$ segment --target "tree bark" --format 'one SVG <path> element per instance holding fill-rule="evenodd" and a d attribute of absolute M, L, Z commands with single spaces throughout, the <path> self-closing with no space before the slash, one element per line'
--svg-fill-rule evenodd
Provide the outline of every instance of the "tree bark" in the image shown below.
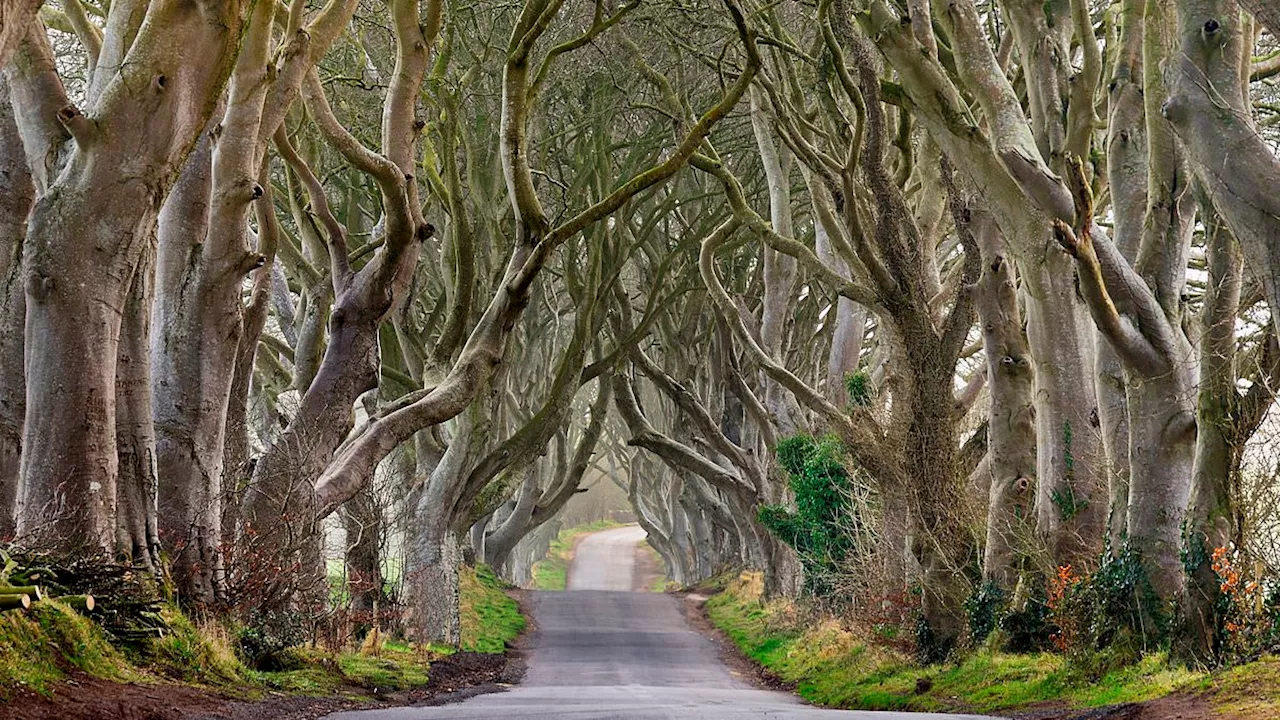
<path fill-rule="evenodd" d="M 22 251 L 28 214 L 35 197 L 35 188 L 28 167 L 21 136 L 18 131 L 6 81 L 0 75 L 0 279 L 0 424 L 0 542 L 11 540 L 15 534 L 23 421 L 25 410 L 25 388 L 23 358 L 23 327 L 25 323 L 25 304 Z"/>
<path fill-rule="evenodd" d="M 447 451 L 431 472 L 417 501 L 410 534 L 406 573 L 406 586 L 410 599 L 411 629 L 419 643 L 437 642 L 456 646 L 460 638 L 458 568 L 461 561 L 461 550 L 457 540 L 459 515 L 458 503 L 467 473 L 480 451 L 472 445 L 476 439 L 485 437 L 491 417 L 491 399 L 487 393 L 459 417 Z"/>
<path fill-rule="evenodd" d="M 386 221 L 385 241 L 371 261 L 356 271 L 352 269 L 344 231 L 328 211 L 319 182 L 307 183 L 312 206 L 325 222 L 335 301 L 329 320 L 329 342 L 320 366 L 291 424 L 256 463 L 243 508 L 243 549 L 251 555 L 273 558 L 269 565 L 292 566 L 296 553 L 316 536 L 318 519 L 334 511 L 346 496 L 332 503 L 318 503 L 315 484 L 354 425 L 353 405 L 362 394 L 377 387 L 380 365 L 378 327 L 403 296 L 417 262 L 421 243 L 432 231 L 422 217 L 415 177 L 414 151 L 418 131 L 415 101 L 441 21 L 441 3 L 432 0 L 426 5 L 426 22 L 420 23 L 418 0 L 397 0 L 391 5 L 396 42 L 396 69 L 383 106 L 382 140 L 385 156 L 365 148 L 334 116 L 314 68 L 310 69 L 302 92 L 324 138 L 353 165 L 373 178 L 379 189 Z M 309 182 L 310 170 L 278 137 L 276 145 L 296 172 Z M 353 491 L 373 476 L 374 462 L 355 480 Z M 267 602 L 280 603 L 286 600 L 273 590 Z"/>
<path fill-rule="evenodd" d="M 228 90 L 226 108 L 219 123 L 207 134 L 211 154 L 194 153 L 188 160 L 190 183 L 177 189 L 201 194 L 194 198 L 171 192 L 174 215 L 195 204 L 196 218 L 204 219 L 202 204 L 208 202 L 207 224 L 192 234 L 181 234 L 186 217 L 164 224 L 166 288 L 156 308 L 160 323 L 154 345 L 165 370 L 157 379 L 156 415 L 163 428 L 163 440 L 159 445 L 163 482 L 161 522 L 176 586 L 186 602 L 206 606 L 222 594 L 221 510 L 227 417 L 243 325 L 243 277 L 263 264 L 266 258 L 248 251 L 248 215 L 253 203 L 266 192 L 257 182 L 260 125 L 269 84 L 267 60 L 275 8 L 259 1 L 254 10 Z M 210 181 L 207 187 L 200 179 L 207 171 Z"/>
<path fill-rule="evenodd" d="M 1212 659 L 1220 631 L 1218 605 L 1222 582 L 1213 568 L 1212 553 L 1219 548 L 1230 548 L 1236 535 L 1235 520 L 1236 505 L 1240 500 L 1233 488 L 1243 448 L 1237 433 L 1236 347 L 1235 326 L 1240 299 L 1244 257 L 1226 228 L 1206 217 L 1206 255 L 1208 278 L 1200 321 L 1202 331 L 1199 350 L 1200 370 L 1197 404 L 1197 432 L 1191 495 L 1187 512 L 1185 546 L 1188 585 L 1183 609 L 1191 630 L 1186 649 L 1190 657 L 1200 660 Z"/>
<path fill-rule="evenodd" d="M 1142 93 L 1144 84 L 1144 0 L 1123 0 L 1120 18 L 1120 46 L 1110 84 L 1107 144 L 1107 183 L 1111 193 L 1114 220 L 1112 238 L 1121 255 L 1129 262 L 1135 261 L 1142 234 L 1147 202 L 1147 141 L 1145 100 Z M 1124 373 L 1120 358 L 1110 344 L 1099 335 L 1095 367 L 1099 422 L 1108 468 L 1109 503 L 1107 538 L 1111 553 L 1118 553 L 1123 547 L 1127 531 L 1130 472 L 1128 455 L 1129 422 Z"/>
<path fill-rule="evenodd" d="M 1280 196 L 1270 190 L 1280 185 L 1280 162 L 1254 126 L 1247 88 L 1248 75 L 1242 72 L 1242 56 L 1247 57 L 1253 38 L 1244 36 L 1245 25 L 1235 2 L 1228 0 L 1182 0 L 1177 3 L 1177 42 L 1171 54 L 1167 94 L 1160 109 L 1177 135 L 1196 176 L 1210 196 L 1213 205 L 1241 247 L 1251 273 L 1261 282 L 1269 305 L 1280 308 Z M 1273 313 L 1273 324 L 1280 329 L 1280 313 Z M 1251 6 L 1259 9 L 1265 5 L 1260 0 Z"/>
<path fill-rule="evenodd" d="M 750 94 L 752 124 L 769 191 L 770 222 L 774 230 L 786 238 L 793 235 L 790 183 L 791 160 L 790 153 L 776 144 L 757 89 Z M 797 261 L 762 243 L 764 289 L 760 325 L 761 346 L 772 356 L 780 360 L 788 322 L 788 311 L 797 273 Z M 763 373 L 761 379 L 764 386 L 764 404 L 774 419 L 779 437 L 795 435 L 799 430 L 794 399 L 787 390 Z"/>
<path fill-rule="evenodd" d="M 1036 516 L 1038 530 L 1055 564 L 1087 567 L 1094 562 L 1104 526 L 1105 508 L 1100 498 L 1105 482 L 1105 454 L 1094 424 L 1096 403 L 1092 392 L 1080 392 L 1093 385 L 1094 339 L 1085 307 L 1078 298 L 1068 259 L 1043 251 L 1049 240 L 1049 219 L 1074 220 L 1070 191 L 1045 161 L 1020 102 L 986 38 L 974 4 L 968 0 L 956 0 L 941 15 L 952 27 L 954 57 L 962 82 L 975 95 L 986 116 L 985 126 L 978 126 L 944 68 L 923 51 L 885 2 L 874 2 L 871 13 L 858 18 L 900 77 L 919 119 L 955 166 L 968 176 L 1007 239 L 1024 287 L 1029 341 L 1035 365 L 1037 476 Z M 1064 514 L 1053 498 L 1066 499 L 1074 511 Z"/>
<path fill-rule="evenodd" d="M 116 491 L 116 554 L 143 571 L 154 571 L 160 568 L 160 544 L 157 520 L 158 481 L 156 459 L 156 434 L 152 412 L 151 360 L 149 339 L 153 298 L 154 248 L 145 248 L 134 274 L 125 307 L 116 366 L 116 434 L 119 469 Z"/>
<path fill-rule="evenodd" d="M 983 571 L 983 580 L 1011 594 L 1017 582 L 1022 562 L 1033 548 L 1032 502 L 1034 498 L 1036 459 L 1033 396 L 1033 367 L 1018 307 L 1016 283 L 1012 262 L 1006 257 L 1003 239 L 989 218 L 978 216 L 974 233 L 982 252 L 984 268 L 979 284 L 977 305 L 984 343 L 991 400 L 988 418 L 988 456 L 984 467 L 989 476 L 989 497 Z"/>
<path fill-rule="evenodd" d="M 344 504 L 340 514 L 346 535 L 345 559 L 347 578 L 347 589 L 351 596 L 350 609 L 360 613 L 369 613 L 385 605 L 384 584 L 381 569 L 381 558 L 383 527 L 381 512 L 372 490 L 368 488 Z"/>
<path fill-rule="evenodd" d="M 1132 268 L 1106 236 L 1094 231 L 1092 199 L 1084 184 L 1082 167 L 1075 165 L 1075 184 L 1080 221 L 1087 224 L 1076 235 L 1059 220 L 1055 231 L 1061 244 L 1078 263 L 1081 291 L 1100 331 L 1116 351 L 1125 368 L 1130 426 L 1130 494 L 1127 515 L 1128 545 L 1139 555 L 1152 588 L 1163 603 L 1173 603 L 1182 592 L 1181 533 L 1189 493 L 1196 432 L 1193 400 L 1195 383 L 1191 347 L 1182 330 L 1180 300 L 1183 275 L 1174 268 L 1185 268 L 1194 215 L 1188 209 L 1188 194 L 1165 121 L 1148 113 L 1150 172 L 1146 221 L 1136 266 Z M 1158 89 L 1150 84 L 1160 80 L 1149 75 L 1145 97 L 1159 97 Z M 1149 23 L 1146 42 L 1158 42 Z"/>
<path fill-rule="evenodd" d="M 4 67 L 20 45 L 29 25 L 34 21 L 42 0 L 0 0 L 0 70 Z"/>

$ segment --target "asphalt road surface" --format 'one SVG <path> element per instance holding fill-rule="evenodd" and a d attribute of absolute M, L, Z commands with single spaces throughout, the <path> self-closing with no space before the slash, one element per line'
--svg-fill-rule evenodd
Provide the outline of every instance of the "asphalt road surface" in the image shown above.
<path fill-rule="evenodd" d="M 580 720 L 685 718 L 693 719 L 866 720 L 981 720 L 976 716 L 824 710 L 805 706 L 790 694 L 756 689 L 733 677 L 719 658 L 716 645 L 688 627 L 674 596 L 631 591 L 636 544 L 645 537 L 638 527 L 624 527 L 587 536 L 578 546 L 569 579 L 569 592 L 533 593 L 534 635 L 525 679 L 510 691 L 478 696 L 454 705 L 338 713 L 328 720 L 419 720 L 476 718 L 567 719 Z"/>

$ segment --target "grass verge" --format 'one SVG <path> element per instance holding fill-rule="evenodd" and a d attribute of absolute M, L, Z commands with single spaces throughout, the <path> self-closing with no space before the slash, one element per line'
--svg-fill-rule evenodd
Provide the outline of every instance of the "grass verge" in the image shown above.
<path fill-rule="evenodd" d="M 525 630 L 526 622 L 517 603 L 505 592 L 506 586 L 488 566 L 482 565 L 473 568 L 464 566 L 460 571 L 461 648 L 466 651 L 496 654 L 502 652 Z"/>
<path fill-rule="evenodd" d="M 621 526 L 618 522 L 607 519 L 591 523 L 561 530 L 556 539 L 552 541 L 546 557 L 534 565 L 532 572 L 534 589 L 541 590 L 562 591 L 566 589 L 568 570 L 573 558 L 573 548 L 579 536 Z"/>
<path fill-rule="evenodd" d="M 978 650 L 957 662 L 921 668 L 903 653 L 870 640 L 832 617 L 814 617 L 787 601 L 761 601 L 762 582 L 758 574 L 721 579 L 710 588 L 721 589 L 706 602 L 707 616 L 750 658 L 794 686 L 799 695 L 817 705 L 846 709 L 927 711 L 1003 712 L 1058 703 L 1079 709 L 1148 701 L 1178 693 L 1203 698 L 1223 718 L 1280 718 L 1280 659 L 1270 658 L 1215 673 L 1189 671 L 1160 654 L 1152 654 L 1138 663 L 1092 678 L 1061 656 L 1049 653 L 1015 654 Z"/>
<path fill-rule="evenodd" d="M 0 612 L 0 701 L 24 690 L 47 697 L 76 670 L 107 681 L 144 684 L 174 682 L 253 700 L 270 691 L 317 697 L 370 691 L 381 693 L 413 689 L 428 684 L 432 661 L 453 652 L 453 648 L 418 648 L 388 639 L 368 640 L 357 650 L 330 651 L 309 646 L 290 649 L 288 669 L 266 672 L 248 668 L 236 651 L 232 633 L 219 622 L 196 622 L 171 605 L 162 610 L 165 627 L 162 636 L 123 649 L 113 644 L 110 636 L 89 618 L 54 600 L 36 602 L 31 609 Z M 486 566 L 460 570 L 461 651 L 501 654 L 526 627 L 517 602 L 505 592 L 508 587 Z"/>
<path fill-rule="evenodd" d="M 69 607 L 51 599 L 34 603 L 29 611 L 0 611 L 0 696 L 8 689 L 25 689 L 45 694 L 71 670 L 81 670 L 97 677 L 117 681 L 133 681 L 144 677 L 109 641 L 105 633 L 96 625 Z"/>

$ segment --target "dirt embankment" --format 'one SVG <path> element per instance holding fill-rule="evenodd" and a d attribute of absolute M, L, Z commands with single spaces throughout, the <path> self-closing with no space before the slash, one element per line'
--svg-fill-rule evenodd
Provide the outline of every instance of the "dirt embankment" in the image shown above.
<path fill-rule="evenodd" d="M 56 689 L 51 697 L 20 691 L 0 704 L 0 720 L 310 720 L 341 710 L 413 705 L 437 705 L 479 693 L 496 691 L 519 680 L 524 668 L 522 652 L 517 649 L 503 655 L 463 652 L 432 662 L 427 685 L 411 690 L 389 693 L 362 686 L 346 686 L 330 697 L 306 697 L 270 692 L 259 700 L 235 699 L 217 691 L 179 684 L 122 684 L 94 678 L 77 671 Z"/>
<path fill-rule="evenodd" d="M 1270 720 L 1261 716 L 1225 715 L 1214 710 L 1212 705 L 1206 698 L 1184 694 L 1174 694 L 1159 699 L 1141 703 L 1129 703 L 1084 711 L 1050 707 L 1014 713 L 1015 720 L 1229 720 Z"/>
<path fill-rule="evenodd" d="M 525 648 L 534 628 L 531 618 L 525 630 L 503 654 L 461 652 L 430 662 L 427 684 L 410 689 L 391 692 L 364 685 L 350 684 L 338 688 L 332 695 L 313 697 L 269 691 L 251 700 L 233 696 L 225 690 L 173 683 L 126 684 L 95 678 L 77 670 L 67 670 L 68 679 L 59 684 L 49 697 L 30 691 L 16 690 L 7 698 L 0 698 L 0 720 L 312 720 L 341 710 L 441 705 L 483 693 L 496 692 L 519 682 L 525 671 Z M 529 619 L 528 596 L 521 591 L 507 591 L 520 606 L 521 613 Z"/>

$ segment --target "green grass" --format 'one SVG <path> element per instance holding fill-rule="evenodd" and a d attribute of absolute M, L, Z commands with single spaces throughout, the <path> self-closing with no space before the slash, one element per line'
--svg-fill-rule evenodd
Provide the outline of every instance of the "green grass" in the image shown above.
<path fill-rule="evenodd" d="M 1280 718 L 1280 657 L 1269 656 L 1254 662 L 1203 677 L 1194 686 L 1195 691 L 1210 698 L 1216 710 L 1224 717 L 1255 718 Z"/>
<path fill-rule="evenodd" d="M 576 539 L 581 535 L 622 526 L 615 521 L 606 519 L 591 523 L 561 530 L 556 539 L 552 541 L 546 557 L 534 565 L 532 572 L 534 589 L 541 590 L 562 591 L 566 589 L 568 569 L 573 557 L 573 549 Z"/>
<path fill-rule="evenodd" d="M 176 682 L 212 688 L 251 700 L 268 691 L 324 697 L 357 688 L 380 692 L 404 690 L 426 684 L 430 671 L 429 661 L 455 650 L 441 647 L 418 648 L 384 639 L 370 639 L 357 651 L 332 652 L 305 646 L 289 650 L 290 669 L 270 673 L 248 669 L 235 650 L 231 632 L 219 622 L 195 622 L 171 604 L 161 610 L 166 629 L 160 637 L 122 652 L 98 625 L 59 602 L 46 600 L 35 604 L 30 611 L 0 611 L 0 701 L 19 688 L 49 695 L 73 668 L 107 680 L 135 683 Z M 507 586 L 486 566 L 460 569 L 461 650 L 501 654 L 524 629 L 526 622 L 516 601 L 505 593 Z"/>
<path fill-rule="evenodd" d="M 110 644 L 106 635 L 99 627 L 69 607 L 53 600 L 36 602 L 29 611 L 8 611 L 0 613 L 0 697 L 7 696 L 12 689 L 21 688 L 48 695 L 55 683 L 65 678 L 68 670 L 75 669 L 108 680 L 131 681 L 140 677 L 120 652 Z"/>
<path fill-rule="evenodd" d="M 525 628 L 526 622 L 516 601 L 505 593 L 505 585 L 487 565 L 479 565 L 475 568 L 462 567 L 460 577 L 461 646 L 463 650 L 495 654 L 504 652 L 507 647 Z"/>
<path fill-rule="evenodd" d="M 134 662 L 168 678 L 189 683 L 235 686 L 250 682 L 250 673 L 236 654 L 229 634 L 223 626 L 217 623 L 196 624 L 175 606 L 167 606 L 162 612 L 168 631 L 161 637 L 151 642 L 138 657 L 132 658 Z"/>
<path fill-rule="evenodd" d="M 395 691 L 425 685 L 428 679 L 429 665 L 420 654 L 406 647 L 398 647 L 385 643 L 377 655 L 359 652 L 342 654 L 337 659 L 337 668 L 343 678 L 350 683 L 380 691 Z"/>
<path fill-rule="evenodd" d="M 1136 663 L 1092 678 L 1059 655 L 1049 653 L 1011 654 L 980 650 L 953 663 L 923 668 L 901 653 L 871 641 L 832 618 L 811 616 L 785 601 L 761 602 L 759 577 L 746 575 L 723 583 L 723 590 L 707 600 L 707 615 L 749 657 L 796 686 L 797 693 L 816 705 L 851 709 L 882 710 L 997 712 L 1053 701 L 1084 709 L 1129 702 L 1142 702 L 1174 693 L 1213 694 L 1216 706 L 1251 712 L 1262 706 L 1260 717 L 1279 717 L 1280 704 L 1280 659 L 1265 660 L 1212 675 L 1183 668 L 1158 652 Z"/>

